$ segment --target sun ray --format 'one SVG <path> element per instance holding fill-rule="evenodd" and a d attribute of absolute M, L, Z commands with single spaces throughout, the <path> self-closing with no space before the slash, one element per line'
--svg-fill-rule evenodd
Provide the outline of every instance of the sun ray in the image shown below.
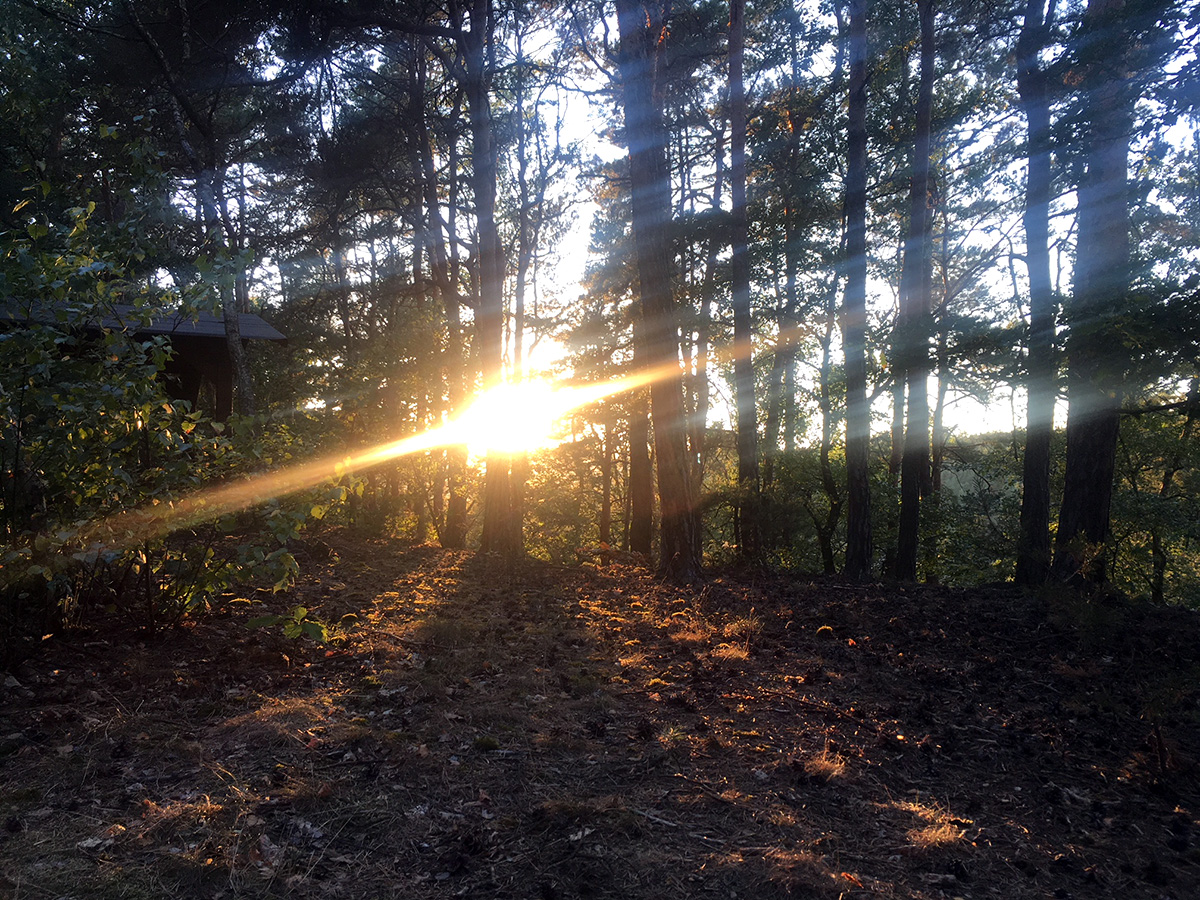
<path fill-rule="evenodd" d="M 536 376 L 517 383 L 504 383 L 480 394 L 467 408 L 442 425 L 399 440 L 383 443 L 353 454 L 332 455 L 311 462 L 261 474 L 233 483 L 210 487 L 173 501 L 157 501 L 112 515 L 92 525 L 79 536 L 85 551 L 128 548 L 161 538 L 173 532 L 255 506 L 399 458 L 443 447 L 465 446 L 479 458 L 491 450 L 509 454 L 553 446 L 556 426 L 571 412 L 604 399 L 686 374 L 678 360 L 605 381 L 578 384 L 558 383 Z M 805 326 L 797 326 L 780 340 L 797 340 L 809 331 Z M 714 357 L 692 359 L 696 367 L 705 367 Z"/>
<path fill-rule="evenodd" d="M 357 453 L 335 455 L 231 483 L 207 488 L 174 501 L 159 501 L 112 515 L 94 524 L 80 536 L 83 547 L 91 551 L 126 548 L 159 539 L 173 532 L 312 487 L 345 474 L 360 472 L 389 461 L 443 447 L 465 445 L 483 453 L 490 449 L 510 453 L 552 445 L 554 425 L 571 411 L 646 384 L 660 376 L 652 371 L 584 385 L 560 385 L 536 380 L 502 385 L 480 395 L 467 409 L 441 426 L 395 441 L 380 444 Z"/>

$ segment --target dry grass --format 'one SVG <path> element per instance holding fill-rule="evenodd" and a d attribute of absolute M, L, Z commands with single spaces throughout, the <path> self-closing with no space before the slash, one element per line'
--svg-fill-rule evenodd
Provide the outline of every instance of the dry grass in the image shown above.
<path fill-rule="evenodd" d="M 712 649 L 711 654 L 713 658 L 729 661 L 734 661 L 743 662 L 749 659 L 749 649 L 743 644 L 721 643 Z"/>
<path fill-rule="evenodd" d="M 906 835 L 910 848 L 917 852 L 927 852 L 945 849 L 964 841 L 966 832 L 964 826 L 972 823 L 953 816 L 949 811 L 938 805 L 913 801 L 900 801 L 892 804 L 893 808 L 917 819 L 921 823 L 908 829 Z"/>
<path fill-rule="evenodd" d="M 802 765 L 803 770 L 810 779 L 823 783 L 827 783 L 844 776 L 847 769 L 847 762 L 843 756 L 831 752 L 827 749 L 819 754 L 805 759 Z"/>

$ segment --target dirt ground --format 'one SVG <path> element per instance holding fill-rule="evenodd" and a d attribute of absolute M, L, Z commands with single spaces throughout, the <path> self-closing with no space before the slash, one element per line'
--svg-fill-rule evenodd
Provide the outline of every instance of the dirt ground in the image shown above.
<path fill-rule="evenodd" d="M 858 586 L 833 581 L 715 576 L 691 590 L 671 587 L 633 566 L 559 568 L 531 563 L 514 572 L 485 557 L 330 533 L 297 552 L 305 576 L 289 597 L 251 591 L 195 624 L 148 636 L 118 627 L 56 636 L 4 682 L 0 723 L 0 897 L 9 898 L 697 898 L 1200 898 L 1200 615 L 1117 602 L 928 587 Z M 299 604 L 331 623 L 354 612 L 362 627 L 325 647 L 244 625 L 251 617 Z"/>

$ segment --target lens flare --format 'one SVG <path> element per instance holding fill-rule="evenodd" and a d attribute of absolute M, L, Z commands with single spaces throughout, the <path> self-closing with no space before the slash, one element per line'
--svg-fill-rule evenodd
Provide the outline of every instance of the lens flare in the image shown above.
<path fill-rule="evenodd" d="M 630 390 L 664 376 L 653 371 L 588 385 L 558 385 L 538 379 L 500 385 L 480 395 L 468 408 L 443 425 L 400 440 L 381 444 L 354 454 L 330 456 L 315 461 L 204 490 L 174 501 L 156 501 L 139 508 L 118 513 L 94 524 L 81 538 L 86 550 L 126 548 L 163 537 L 179 529 L 190 527 L 308 488 L 349 473 L 359 472 L 395 459 L 443 447 L 466 446 L 479 457 L 491 451 L 511 454 L 551 446 L 556 442 L 556 429 L 562 418 L 575 409 Z"/>

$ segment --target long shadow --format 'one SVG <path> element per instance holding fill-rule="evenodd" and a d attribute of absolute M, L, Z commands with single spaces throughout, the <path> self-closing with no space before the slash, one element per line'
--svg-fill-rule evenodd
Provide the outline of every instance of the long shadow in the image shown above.
<path fill-rule="evenodd" d="M 73 671 L 44 666 L 28 679 L 33 695 L 0 712 L 3 733 L 19 735 L 0 764 L 3 875 L 26 896 L 312 896 L 577 898 L 927 896 L 1155 896 L 1191 883 L 1196 784 L 1181 768 L 1194 749 L 1194 683 L 1169 693 L 1165 670 L 1194 671 L 1196 617 L 1157 625 L 1138 620 L 1136 638 L 1106 623 L 1086 629 L 1017 594 L 849 586 L 833 582 L 711 580 L 691 592 L 670 588 L 638 569 L 499 565 L 486 557 L 336 536 L 307 563 L 312 575 L 294 597 L 330 620 L 353 611 L 364 627 L 325 648 L 246 630 L 236 616 L 180 633 L 175 641 L 81 649 Z M 1153 644 L 1168 659 L 1150 679 L 1129 674 Z"/>

